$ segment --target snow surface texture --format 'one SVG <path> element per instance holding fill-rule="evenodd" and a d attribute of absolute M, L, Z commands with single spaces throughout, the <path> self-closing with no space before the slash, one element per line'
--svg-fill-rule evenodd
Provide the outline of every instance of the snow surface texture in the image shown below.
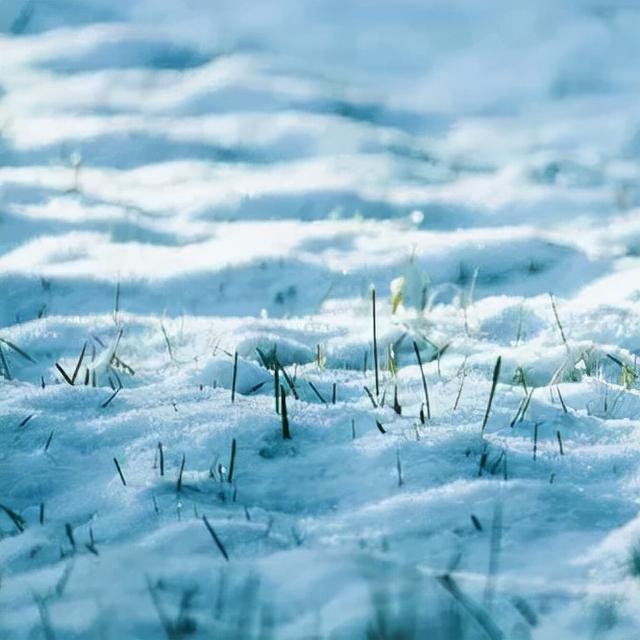
<path fill-rule="evenodd" d="M 498 0 L 209 2 L 5 0 L 0 6 L 0 457 L 0 638 L 142 638 L 474 638 L 636 638 L 640 635 L 639 393 L 633 355 L 640 350 L 640 12 L 635 3 L 618 0 L 503 2 Z M 279 360 L 292 440 L 284 440 L 274 397 L 274 355 Z M 370 285 L 376 286 L 380 393 L 375 396 Z M 412 341 L 418 345 L 430 394 L 428 419 L 422 381 Z M 502 363 L 486 428 L 482 430 L 498 355 Z M 83 344 L 87 347 L 72 387 L 55 364 L 72 378 Z"/>

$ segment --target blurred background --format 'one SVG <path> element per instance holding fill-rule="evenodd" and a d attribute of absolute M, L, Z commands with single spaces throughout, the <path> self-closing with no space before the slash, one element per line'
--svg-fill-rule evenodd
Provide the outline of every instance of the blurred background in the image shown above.
<path fill-rule="evenodd" d="M 409 260 L 416 260 L 436 283 L 465 286 L 477 267 L 477 294 L 572 293 L 611 266 L 610 259 L 632 256 L 640 249 L 640 227 L 634 211 L 638 204 L 640 61 L 640 12 L 633 2 L 584 0 L 568 2 L 428 1 L 208 2 L 4 0 L 0 10 L 0 285 L 7 293 L 2 322 L 73 308 L 97 313 L 111 309 L 116 281 L 130 281 L 132 309 L 198 313 L 295 315 L 313 312 L 327 297 L 362 295 L 372 281 L 385 290 Z M 44 285 L 73 280 L 80 295 L 56 297 Z M 40 277 L 45 281 L 41 294 L 31 295 Z"/>

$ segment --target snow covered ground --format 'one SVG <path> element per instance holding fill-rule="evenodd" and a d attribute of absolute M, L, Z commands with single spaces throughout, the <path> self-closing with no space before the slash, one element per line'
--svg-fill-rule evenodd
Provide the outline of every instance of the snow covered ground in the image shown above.
<path fill-rule="evenodd" d="M 226 638 L 321 639 L 632 639 L 640 636 L 640 384 L 635 371 L 640 336 L 640 6 L 624 0 L 551 1 L 460 0 L 211 2 L 4 0 L 0 16 L 0 638 L 18 639 Z M 274 394 L 276 369 L 285 397 L 291 440 L 285 440 Z M 377 293 L 378 396 L 374 371 L 371 285 Z M 428 411 L 414 341 L 423 362 L 429 397 Z"/>

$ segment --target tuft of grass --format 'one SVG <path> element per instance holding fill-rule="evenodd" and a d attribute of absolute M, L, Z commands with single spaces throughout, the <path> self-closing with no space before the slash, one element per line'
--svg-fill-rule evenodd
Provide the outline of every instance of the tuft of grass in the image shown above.
<path fill-rule="evenodd" d="M 47 453 L 51 444 L 54 434 L 54 430 L 52 430 L 49 435 L 45 444 L 44 448 L 44 452 Z"/>
<path fill-rule="evenodd" d="M 386 434 L 386 431 L 382 425 L 377 419 L 376 421 L 376 425 L 378 429 L 382 434 Z"/>
<path fill-rule="evenodd" d="M 538 433 L 539 425 L 537 422 L 534 424 L 533 445 L 533 460 L 536 461 L 537 457 L 537 453 Z"/>
<path fill-rule="evenodd" d="M 501 363 L 501 356 L 498 356 L 493 372 L 492 384 L 488 402 L 482 425 L 481 432 L 484 433 L 489 417 L 493 401 L 494 396 L 498 381 L 500 373 Z"/>

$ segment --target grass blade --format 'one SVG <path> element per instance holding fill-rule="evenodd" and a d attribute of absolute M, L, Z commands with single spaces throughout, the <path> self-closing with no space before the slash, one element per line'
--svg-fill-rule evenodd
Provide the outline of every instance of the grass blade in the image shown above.
<path fill-rule="evenodd" d="M 498 381 L 500 372 L 501 364 L 501 356 L 498 356 L 496 363 L 494 367 L 493 374 L 492 385 L 486 410 L 482 425 L 481 432 L 484 433 L 489 417 L 496 388 Z"/>
<path fill-rule="evenodd" d="M 431 418 L 430 402 L 429 397 L 428 388 L 424 372 L 423 370 L 423 366 L 419 350 L 416 342 L 413 340 L 413 345 L 416 356 L 418 362 L 422 380 L 423 387 L 425 398 L 425 405 L 427 413 L 427 419 L 430 420 Z"/>
<path fill-rule="evenodd" d="M 205 525 L 207 529 L 214 541 L 220 552 L 227 562 L 230 560 L 229 556 L 223 544 L 210 524 L 205 515 L 203 515 L 202 518 Z"/>

